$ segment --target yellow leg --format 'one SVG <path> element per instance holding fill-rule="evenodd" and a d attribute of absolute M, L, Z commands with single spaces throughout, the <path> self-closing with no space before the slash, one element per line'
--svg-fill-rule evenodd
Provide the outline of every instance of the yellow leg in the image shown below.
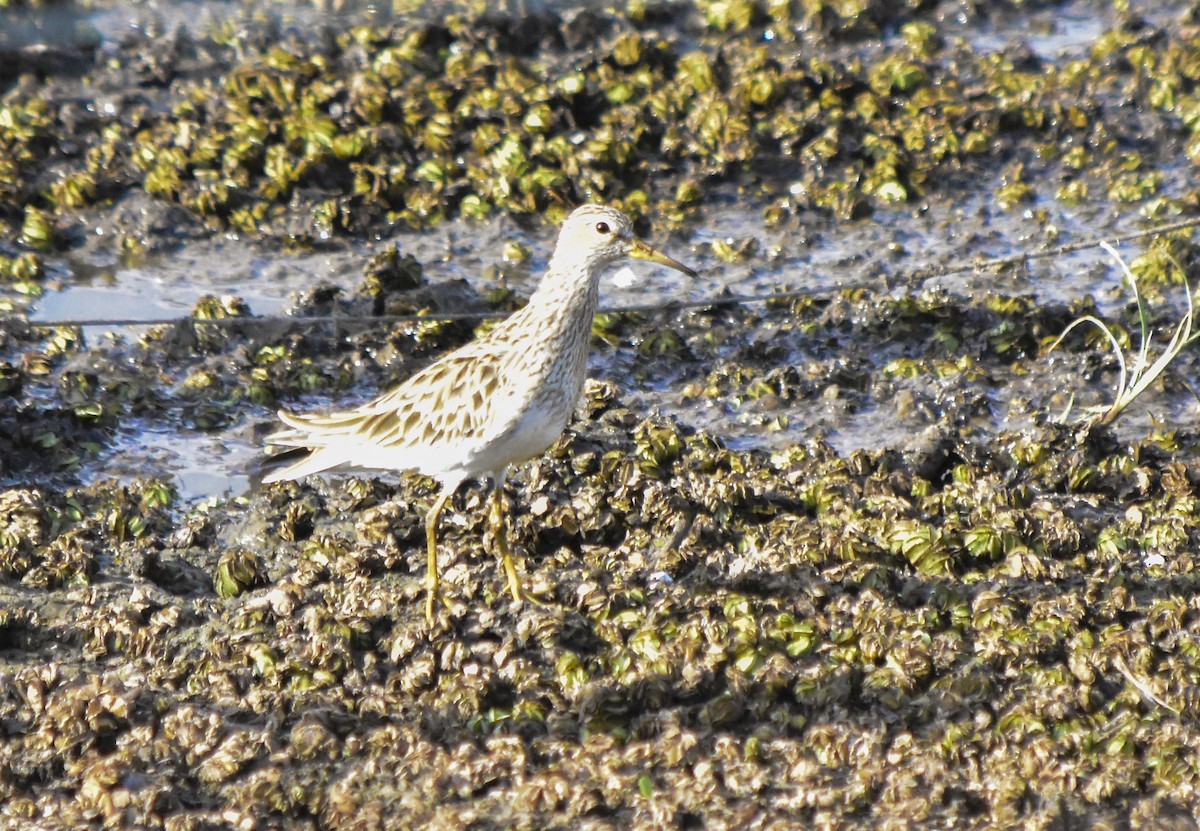
<path fill-rule="evenodd" d="M 507 541 L 507 534 L 503 506 L 503 486 L 501 481 L 493 489 L 491 510 L 489 517 L 498 554 L 507 577 L 508 588 L 513 598 L 517 603 L 521 603 L 524 598 L 520 580 L 515 567 Z"/>
<path fill-rule="evenodd" d="M 439 578 L 436 552 L 437 544 L 436 533 L 437 523 L 444 506 L 453 493 L 453 489 L 443 489 L 429 511 L 426 518 L 427 552 L 427 576 L 426 581 L 427 591 L 425 611 L 428 625 L 432 628 L 434 621 L 434 604 L 439 585 Z"/>

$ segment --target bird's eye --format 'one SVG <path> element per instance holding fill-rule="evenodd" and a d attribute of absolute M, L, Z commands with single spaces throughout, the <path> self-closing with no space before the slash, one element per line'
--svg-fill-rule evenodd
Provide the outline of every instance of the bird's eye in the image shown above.
<path fill-rule="evenodd" d="M 610 231 L 610 227 L 607 222 L 599 221 L 595 227 L 597 232 L 601 234 L 608 234 Z"/>

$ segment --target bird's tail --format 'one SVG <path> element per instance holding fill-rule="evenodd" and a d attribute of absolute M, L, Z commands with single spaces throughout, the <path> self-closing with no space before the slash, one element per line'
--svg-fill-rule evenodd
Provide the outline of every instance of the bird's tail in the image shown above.
<path fill-rule="evenodd" d="M 267 458 L 263 463 L 261 469 L 269 472 L 260 480 L 265 484 L 282 481 L 300 479 L 306 476 L 326 472 L 340 468 L 345 462 L 339 458 L 333 458 L 328 454 L 321 451 L 314 451 L 307 448 L 293 448 Z"/>
<path fill-rule="evenodd" d="M 260 468 L 268 474 L 261 479 L 264 484 L 281 481 L 298 479 L 338 468 L 345 463 L 345 459 L 328 448 L 321 439 L 319 428 L 314 430 L 310 418 L 280 410 L 277 415 L 288 427 L 266 437 L 267 443 L 290 448 L 266 458 Z"/>

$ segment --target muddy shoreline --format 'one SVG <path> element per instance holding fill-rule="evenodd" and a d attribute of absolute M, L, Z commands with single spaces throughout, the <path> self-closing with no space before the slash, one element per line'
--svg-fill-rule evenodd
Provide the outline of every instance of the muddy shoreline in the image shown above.
<path fill-rule="evenodd" d="M 1101 3 L 827 3 L 632 3 L 620 14 L 548 5 L 424 18 L 290 7 L 198 20 L 208 7 L 138 7 L 139 26 L 109 29 L 117 9 L 58 4 L 0 7 L 0 148 L 0 827 L 198 829 L 1059 828 L 1195 828 L 1200 807 L 1197 575 L 1200 468 L 1192 347 L 1111 426 L 1084 417 L 1111 399 L 1118 370 L 1103 336 L 1083 328 L 1049 351 L 1073 319 L 1095 314 L 1136 352 L 1138 313 L 1115 261 L 1097 251 L 936 279 L 892 280 L 957 261 L 1017 254 L 1193 216 L 1200 32 L 1194 10 Z M 536 603 L 512 606 L 485 536 L 483 490 L 463 488 L 442 521 L 444 600 L 432 632 L 422 618 L 424 515 L 436 488 L 421 477 L 345 478 L 259 486 L 252 467 L 277 409 L 369 397 L 470 338 L 486 322 L 440 319 L 437 313 L 510 312 L 529 294 L 563 214 L 588 199 L 626 209 L 655 243 L 702 271 L 699 285 L 621 283 L 611 305 L 643 297 L 662 309 L 597 317 L 587 395 L 560 443 L 509 479 L 510 532 Z M 1194 237 L 1188 228 L 1122 246 L 1162 344 L 1197 273 Z M 43 306 L 85 287 L 72 311 L 183 307 L 178 324 L 105 331 L 29 325 Z M 667 300 L 810 286 L 776 302 L 672 308 Z M 205 492 L 170 459 L 178 442 L 205 445 L 199 471 L 223 483 Z M 344 318 L 421 314 L 402 323 L 311 323 L 335 312 Z"/>

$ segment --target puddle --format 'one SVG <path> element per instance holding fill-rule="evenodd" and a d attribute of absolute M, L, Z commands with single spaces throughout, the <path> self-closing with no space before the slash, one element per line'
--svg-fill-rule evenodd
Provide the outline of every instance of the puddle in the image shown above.
<path fill-rule="evenodd" d="M 388 22 L 415 18 L 441 21 L 448 13 L 472 5 L 464 0 L 428 0 L 422 3 L 379 3 L 374 0 L 339 0 L 335 3 L 276 0 L 245 5 L 219 0 L 142 0 L 132 3 L 118 3 L 106 8 L 104 3 L 66 2 L 0 9 L 5 21 L 0 30 L 0 48 L 18 49 L 31 46 L 110 47 L 131 33 L 159 36 L 183 30 L 198 38 L 218 27 L 248 20 L 275 22 L 284 33 L 289 29 L 307 32 L 324 25 L 345 28 L 368 23 L 385 26 Z M 501 2 L 489 4 L 510 14 L 519 15 L 548 10 L 566 11 L 588 5 L 580 0 L 519 0 L 515 2 Z"/>
<path fill-rule="evenodd" d="M 224 24 L 249 19 L 275 20 L 282 28 L 294 27 L 309 29 L 322 24 L 385 21 L 394 18 L 389 5 L 366 2 L 342 2 L 336 11 L 314 3 L 264 2 L 248 13 L 247 7 L 218 0 L 173 0 L 169 2 L 141 2 L 116 4 L 106 9 L 102 4 L 68 2 L 3 9 L 4 26 L 0 31 L 0 48 L 18 49 L 31 46 L 109 48 L 131 33 L 159 36 L 182 30 L 197 38 Z"/>
<path fill-rule="evenodd" d="M 980 30 L 973 30 L 968 41 L 977 49 L 985 52 L 996 51 L 1020 43 L 1024 44 L 1036 55 L 1045 60 L 1081 57 L 1112 24 L 1112 6 L 1100 7 L 1090 2 L 1071 2 L 1028 14 L 1014 15 L 1011 20 L 988 23 Z"/>
<path fill-rule="evenodd" d="M 85 259 L 61 260 L 53 263 L 55 273 L 70 275 L 61 280 L 61 290 L 45 292 L 29 312 L 31 322 L 82 322 L 85 339 L 90 343 L 109 331 L 126 331 L 126 326 L 105 325 L 104 321 L 161 322 L 187 317 L 198 300 L 207 295 L 233 295 L 245 301 L 255 315 L 273 315 L 283 312 L 292 294 L 329 281 L 339 283 L 361 270 L 364 255 L 354 251 L 298 256 L 264 253 L 256 246 L 235 241 L 212 241 L 188 245 L 167 255 L 157 255 L 136 266 L 124 267 L 102 256 Z"/>
<path fill-rule="evenodd" d="M 185 503 L 212 497 L 229 497 L 241 495 L 250 490 L 255 465 L 262 450 L 230 433 L 214 434 L 171 430 L 134 423 L 126 426 L 89 472 L 91 478 L 130 481 L 152 475 L 171 479 Z"/>

